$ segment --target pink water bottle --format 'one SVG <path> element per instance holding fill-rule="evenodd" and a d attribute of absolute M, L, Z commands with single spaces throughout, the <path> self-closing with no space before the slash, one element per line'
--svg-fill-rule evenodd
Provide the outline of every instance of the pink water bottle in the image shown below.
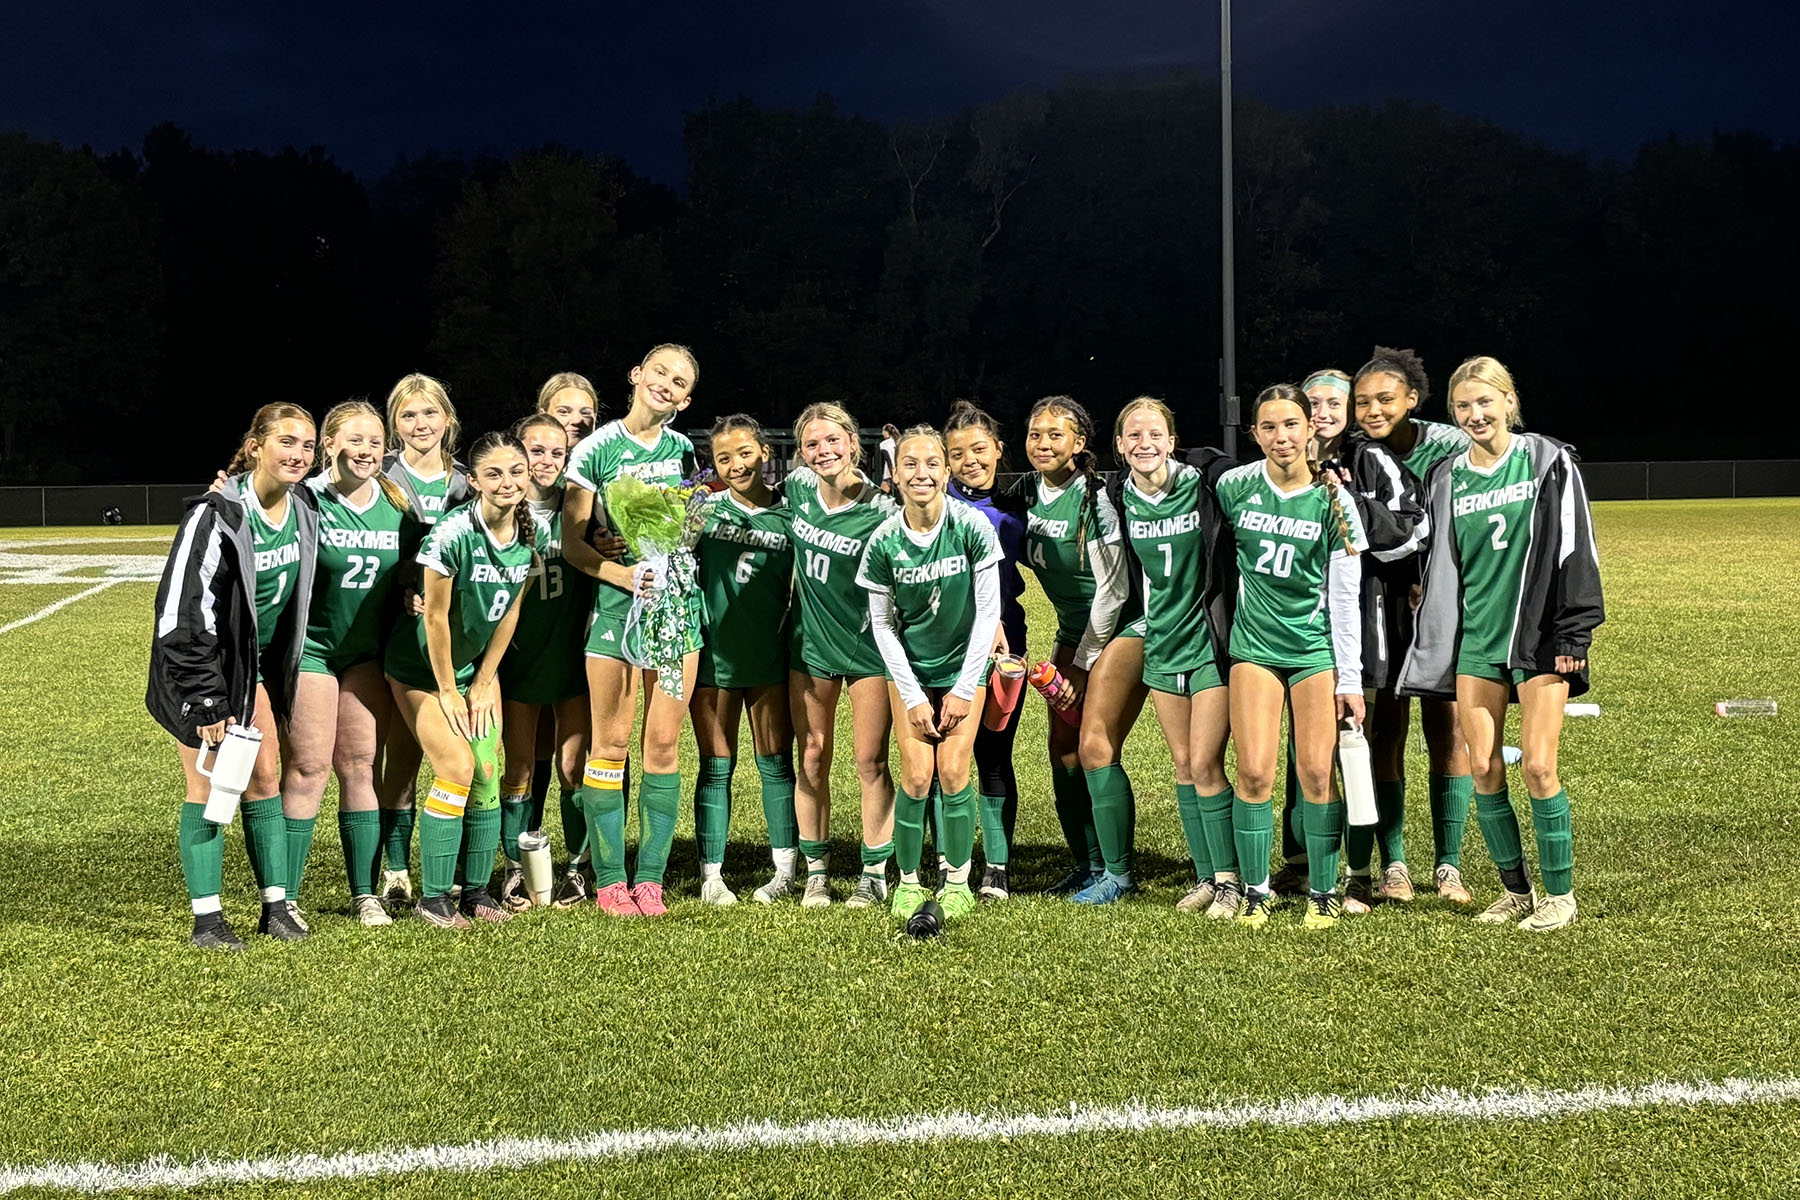
<path fill-rule="evenodd" d="M 1036 664 L 1027 677 L 1032 686 L 1050 703 L 1052 709 L 1064 722 L 1072 727 L 1079 728 L 1081 717 L 1080 706 L 1072 704 L 1065 707 L 1057 707 L 1056 700 L 1066 681 L 1052 661 L 1044 660 Z"/>

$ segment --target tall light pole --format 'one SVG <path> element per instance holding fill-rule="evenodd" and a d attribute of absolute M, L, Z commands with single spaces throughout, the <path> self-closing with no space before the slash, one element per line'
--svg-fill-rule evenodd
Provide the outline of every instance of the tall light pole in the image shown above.
<path fill-rule="evenodd" d="M 1236 373 L 1232 125 L 1231 0 L 1221 0 L 1221 131 L 1222 351 L 1220 373 L 1220 418 L 1225 452 L 1236 458 L 1237 432 L 1240 420 Z"/>

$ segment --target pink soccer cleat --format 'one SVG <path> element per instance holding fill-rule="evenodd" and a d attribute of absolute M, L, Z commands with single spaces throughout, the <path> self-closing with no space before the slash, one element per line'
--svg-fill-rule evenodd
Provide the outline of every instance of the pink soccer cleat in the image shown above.
<path fill-rule="evenodd" d="M 602 913 L 616 917 L 635 917 L 643 915 L 626 884 L 621 882 L 600 887 L 596 890 L 595 899 L 596 908 Z"/>
<path fill-rule="evenodd" d="M 659 916 L 666 915 L 668 910 L 663 900 L 663 884 L 650 882 L 641 882 L 631 889 L 630 897 L 640 914 L 646 916 Z"/>

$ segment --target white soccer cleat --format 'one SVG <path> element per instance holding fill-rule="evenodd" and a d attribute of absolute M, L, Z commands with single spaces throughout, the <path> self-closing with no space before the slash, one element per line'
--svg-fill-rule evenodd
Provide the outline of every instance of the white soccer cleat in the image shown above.
<path fill-rule="evenodd" d="M 1531 915 L 1536 906 L 1535 891 L 1522 894 L 1503 891 L 1499 899 L 1473 918 L 1478 923 L 1496 925 L 1509 924 Z"/>
<path fill-rule="evenodd" d="M 405 870 L 384 869 L 382 878 L 377 894 L 389 904 L 409 904 L 413 898 L 409 872 Z"/>
<path fill-rule="evenodd" d="M 820 875 L 808 875 L 800 905 L 805 908 L 821 908 L 828 907 L 832 901 L 828 876 Z"/>
<path fill-rule="evenodd" d="M 738 897 L 721 878 L 711 877 L 703 880 L 700 895 L 702 902 L 709 905 L 721 907 L 735 905 L 738 901 Z"/>
<path fill-rule="evenodd" d="M 1575 896 L 1571 892 L 1559 895 L 1548 895 L 1539 900 L 1533 912 L 1518 923 L 1518 928 L 1529 932 L 1546 933 L 1564 929 L 1575 921 L 1577 914 Z"/>
<path fill-rule="evenodd" d="M 767 882 L 754 890 L 751 897 L 759 904 L 772 904 L 792 894 L 799 887 L 791 872 L 777 871 Z"/>
<path fill-rule="evenodd" d="M 364 927 L 378 927 L 392 924 L 392 919 L 379 898 L 373 895 L 363 895 L 354 898 L 352 905 L 352 914 Z"/>

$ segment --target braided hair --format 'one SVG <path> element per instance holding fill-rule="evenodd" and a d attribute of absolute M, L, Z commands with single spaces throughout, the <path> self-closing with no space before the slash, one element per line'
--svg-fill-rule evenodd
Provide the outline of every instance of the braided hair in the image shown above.
<path fill-rule="evenodd" d="M 1028 417 L 1028 424 L 1047 414 L 1061 417 L 1072 424 L 1085 445 L 1071 457 L 1071 465 L 1084 479 L 1085 493 L 1077 522 L 1076 535 L 1079 569 L 1087 571 L 1086 548 L 1088 529 L 1099 527 L 1099 495 L 1103 487 L 1097 471 L 1097 457 L 1092 448 L 1095 436 L 1094 422 L 1087 410 L 1069 395 L 1052 395 L 1040 399 L 1033 407 Z"/>
<path fill-rule="evenodd" d="M 1322 471 L 1313 451 L 1313 442 L 1309 439 L 1306 459 L 1313 484 L 1323 484 L 1327 493 L 1330 511 L 1341 543 L 1346 553 L 1353 556 L 1357 554 L 1335 478 Z M 1252 407 L 1252 425 L 1256 421 L 1258 412 L 1266 402 L 1286 401 L 1296 405 L 1304 414 L 1309 410 L 1304 392 L 1297 386 L 1286 382 L 1270 386 L 1259 393 Z"/>
<path fill-rule="evenodd" d="M 513 449 L 523 458 L 528 456 L 521 439 L 509 430 L 486 433 L 478 438 L 468 451 L 468 465 L 471 479 L 482 460 L 492 454 L 504 449 Z M 521 517 L 519 509 L 527 503 L 522 500 L 512 511 L 515 533 L 522 542 L 536 554 L 536 523 L 529 514 L 529 510 Z M 477 498 L 470 503 L 480 503 Z"/>

